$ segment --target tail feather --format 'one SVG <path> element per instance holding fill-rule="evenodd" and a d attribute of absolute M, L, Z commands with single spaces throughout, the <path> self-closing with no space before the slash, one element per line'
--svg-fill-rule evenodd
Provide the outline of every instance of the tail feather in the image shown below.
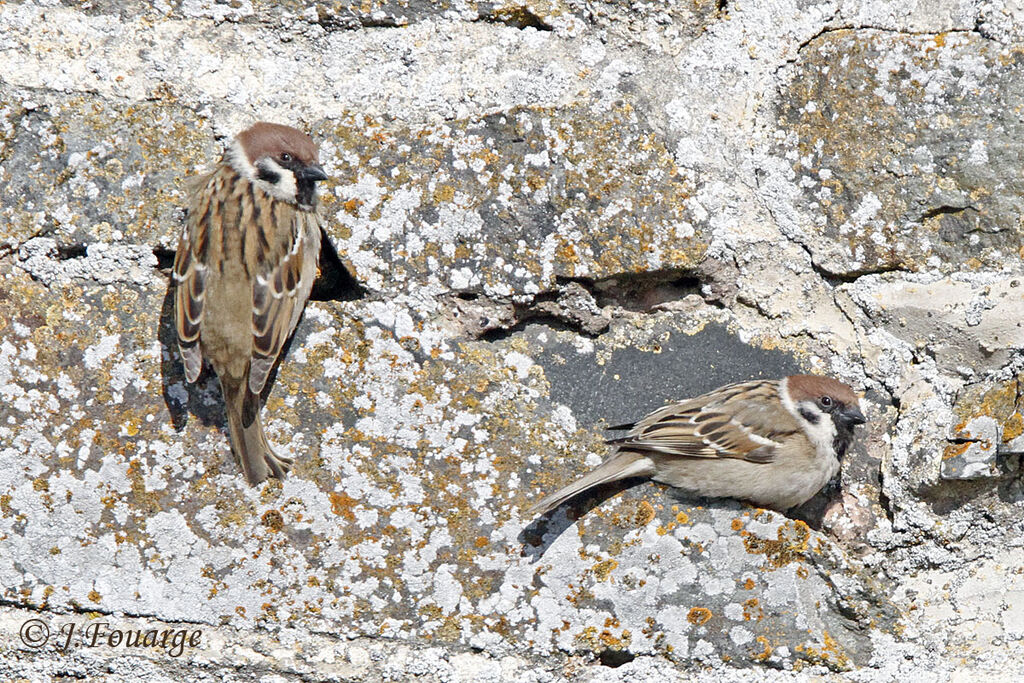
<path fill-rule="evenodd" d="M 249 484 L 255 485 L 263 481 L 270 475 L 283 480 L 292 465 L 292 460 L 276 455 L 267 441 L 260 419 L 259 397 L 248 389 L 245 382 L 221 381 L 228 418 L 230 438 L 233 451 Z"/>
<path fill-rule="evenodd" d="M 570 484 L 534 504 L 529 511 L 530 515 L 546 514 L 577 495 L 592 488 L 608 483 L 636 476 L 651 476 L 654 472 L 654 466 L 649 458 L 639 453 L 627 451 L 619 451 L 592 471 Z"/>

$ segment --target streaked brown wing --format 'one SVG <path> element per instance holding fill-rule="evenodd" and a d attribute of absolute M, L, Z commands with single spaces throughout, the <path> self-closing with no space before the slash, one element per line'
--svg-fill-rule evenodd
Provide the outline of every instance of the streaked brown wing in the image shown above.
<path fill-rule="evenodd" d="M 320 226 L 316 213 L 297 210 L 293 205 L 272 198 L 256 191 L 252 203 L 251 229 L 246 232 L 243 252 L 249 272 L 253 274 L 253 296 L 252 319 L 253 347 L 250 366 L 249 389 L 257 395 L 262 389 L 282 347 L 295 328 L 311 288 L 319 252 Z"/>
<path fill-rule="evenodd" d="M 207 261 L 209 249 L 209 226 L 212 220 L 217 220 L 219 210 L 217 202 L 211 201 L 217 181 L 212 182 L 213 174 L 190 181 L 194 190 L 186 224 L 181 235 L 175 257 L 173 276 L 175 283 L 175 320 L 179 348 L 188 382 L 196 382 L 202 369 L 202 356 L 199 340 L 200 327 L 203 316 L 206 282 L 208 270 Z"/>
<path fill-rule="evenodd" d="M 774 457 L 775 449 L 780 438 L 798 429 L 797 424 L 777 399 L 778 382 L 758 381 L 730 385 L 696 398 L 662 408 L 637 422 L 628 436 L 607 442 L 622 447 L 688 457 L 714 458 L 719 457 L 739 458 L 758 463 L 770 462 Z"/>

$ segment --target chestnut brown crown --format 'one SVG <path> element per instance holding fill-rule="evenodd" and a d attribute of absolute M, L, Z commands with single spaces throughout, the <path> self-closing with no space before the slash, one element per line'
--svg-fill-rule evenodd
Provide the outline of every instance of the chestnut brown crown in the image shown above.
<path fill-rule="evenodd" d="M 788 388 L 793 401 L 810 400 L 817 400 L 826 396 L 833 400 L 846 405 L 859 405 L 859 398 L 850 386 L 832 378 L 814 375 L 794 375 L 789 377 Z"/>
<path fill-rule="evenodd" d="M 293 159 L 305 166 L 319 165 L 318 148 L 309 135 L 290 126 L 260 121 L 236 136 L 250 163 L 255 164 L 257 160 L 268 157 L 280 163 L 283 156 L 288 155 L 283 160 Z"/>

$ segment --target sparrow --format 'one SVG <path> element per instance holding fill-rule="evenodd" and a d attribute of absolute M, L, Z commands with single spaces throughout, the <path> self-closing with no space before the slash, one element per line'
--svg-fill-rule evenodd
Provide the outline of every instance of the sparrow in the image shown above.
<path fill-rule="evenodd" d="M 288 126 L 260 121 L 234 137 L 214 171 L 197 179 L 174 261 L 176 330 L 187 382 L 197 381 L 205 358 L 216 372 L 224 398 L 232 448 L 250 486 L 265 480 L 269 474 L 282 479 L 293 461 L 275 454 L 266 439 L 260 419 L 260 395 L 283 346 L 297 325 L 316 275 L 321 239 L 320 222 L 316 210 L 316 183 L 328 178 L 318 160 L 318 147 L 307 134 Z"/>
<path fill-rule="evenodd" d="M 629 430 L 624 436 L 605 441 L 616 449 L 606 461 L 583 477 L 536 503 L 529 514 L 545 514 L 578 494 L 600 485 L 631 477 L 647 477 L 701 497 L 741 499 L 762 507 L 784 510 L 809 500 L 837 474 L 841 460 L 853 440 L 853 428 L 866 422 L 859 399 L 849 386 L 832 378 L 812 375 L 794 375 L 778 380 L 760 380 L 727 385 L 703 395 L 666 406 L 635 422 L 608 428 L 612 430 Z"/>

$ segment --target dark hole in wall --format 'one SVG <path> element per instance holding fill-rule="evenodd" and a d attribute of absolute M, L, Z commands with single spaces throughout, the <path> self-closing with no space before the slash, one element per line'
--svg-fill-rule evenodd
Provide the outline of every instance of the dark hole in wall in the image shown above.
<path fill-rule="evenodd" d="M 313 285 L 309 300 L 318 301 L 347 301 L 362 298 L 366 292 L 363 288 L 342 262 L 329 236 L 321 228 L 321 246 L 319 266 L 320 273 Z"/>
<path fill-rule="evenodd" d="M 165 248 L 157 247 L 153 249 L 154 256 L 156 257 L 158 264 L 157 266 L 159 270 L 170 270 L 173 266 L 176 255 L 176 250 Z"/>
<path fill-rule="evenodd" d="M 87 255 L 87 245 L 80 243 L 57 245 L 57 255 L 60 260 L 67 260 L 86 257 Z"/>
<path fill-rule="evenodd" d="M 599 653 L 599 660 L 602 665 L 612 668 L 617 668 L 634 660 L 637 656 L 627 650 L 620 650 L 606 649 Z"/>

